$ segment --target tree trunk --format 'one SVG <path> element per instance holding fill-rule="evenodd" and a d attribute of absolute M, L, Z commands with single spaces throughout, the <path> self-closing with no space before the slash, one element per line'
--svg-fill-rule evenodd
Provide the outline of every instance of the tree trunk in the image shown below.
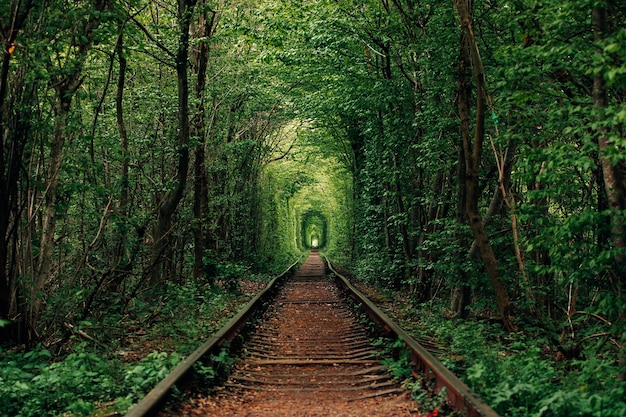
<path fill-rule="evenodd" d="M 605 189 L 611 213 L 611 227 L 612 241 L 619 254 L 615 257 L 616 269 L 618 275 L 622 292 L 626 290 L 626 274 L 623 269 L 626 259 L 622 251 L 626 248 L 626 229 L 622 214 L 625 208 L 625 196 L 624 181 L 617 167 L 611 163 L 610 157 L 606 156 L 607 151 L 615 147 L 609 140 L 607 128 L 601 128 L 598 142 Z M 601 42 L 608 30 L 607 11 L 605 6 L 595 6 L 592 12 L 592 20 L 595 42 Z M 593 104 L 600 109 L 605 109 L 608 105 L 607 93 L 602 71 L 594 76 L 593 95 Z"/>
<path fill-rule="evenodd" d="M 118 230 L 119 236 L 119 240 L 116 252 L 116 263 L 120 264 L 124 263 L 124 249 L 127 236 L 129 193 L 129 160 L 128 137 L 124 116 L 123 98 L 124 94 L 127 63 L 124 53 L 122 28 L 120 26 L 120 32 L 115 50 L 119 60 L 119 70 L 117 86 L 116 103 L 116 118 L 120 141 L 122 161 L 121 168 L 121 178 L 118 213 L 120 217 Z"/>
<path fill-rule="evenodd" d="M 461 122 L 461 133 L 465 157 L 466 167 L 465 183 L 466 187 L 466 214 L 494 292 L 503 326 L 508 331 L 514 329 L 511 314 L 511 305 L 508 292 L 501 278 L 497 260 L 485 230 L 478 206 L 479 196 L 479 169 L 481 161 L 484 132 L 486 100 L 486 88 L 483 67 L 474 34 L 470 16 L 469 1 L 463 0 L 456 0 L 455 5 L 460 15 L 462 32 L 461 43 L 461 69 L 469 67 L 470 62 L 473 67 L 477 93 L 474 133 L 473 142 L 470 132 L 470 111 L 466 100 L 459 100 L 459 111 Z M 459 76 L 459 91 L 468 91 L 470 80 L 466 75 L 468 72 L 466 68 Z"/>
<path fill-rule="evenodd" d="M 432 298 L 433 294 L 433 274 L 430 268 L 425 267 L 435 261 L 437 256 L 432 250 L 419 249 L 417 255 L 418 259 L 417 276 L 417 286 L 414 291 L 420 301 L 426 301 Z M 441 207 L 437 200 L 437 196 L 431 203 L 427 211 L 420 206 L 420 212 L 427 212 L 419 216 L 419 226 L 423 233 L 420 233 L 419 243 L 418 247 L 422 247 L 427 236 L 435 231 L 434 222 L 440 218 L 439 211 Z M 445 173 L 440 171 L 435 174 L 435 178 L 433 184 L 433 195 L 438 196 L 442 189 L 445 178 Z"/>
<path fill-rule="evenodd" d="M 94 12 L 87 21 L 81 32 L 81 36 L 76 37 L 75 43 L 76 55 L 75 59 L 76 63 L 71 72 L 53 81 L 57 97 L 57 102 L 55 112 L 56 118 L 50 148 L 49 163 L 46 180 L 45 205 L 42 222 L 42 227 L 38 258 L 30 291 L 30 310 L 28 315 L 29 329 L 33 330 L 37 322 L 42 302 L 42 295 L 45 286 L 51 275 L 52 255 L 56 225 L 56 216 L 60 171 L 63 161 L 63 152 L 67 134 L 67 127 L 73 96 L 82 83 L 82 70 L 93 41 L 95 31 L 99 25 L 101 13 L 107 4 L 107 0 L 98 0 L 94 6 Z"/>
<path fill-rule="evenodd" d="M 25 21 L 33 7 L 33 1 L 29 0 L 18 4 L 12 15 L 14 19 L 10 22 L 4 22 L 0 24 L 0 29 L 3 41 L 2 48 L 2 62 L 0 68 L 0 340 L 10 340 L 14 339 L 11 326 L 5 326 L 4 320 L 10 321 L 13 289 L 10 282 L 10 273 L 11 267 L 9 259 L 10 243 L 12 239 L 11 224 L 17 213 L 16 202 L 19 173 L 22 163 L 22 158 L 27 135 L 23 134 L 22 140 L 16 140 L 24 130 L 8 127 L 11 112 L 6 103 L 9 84 L 9 71 L 12 54 L 8 49 L 13 43 L 22 29 Z M 23 120 L 19 117 L 15 124 L 23 125 Z M 22 342 L 16 339 L 17 344 Z M 13 83 L 18 82 L 14 78 Z M 10 9 L 14 7 L 13 2 Z M 9 139 L 10 134 L 13 138 Z"/>
<path fill-rule="evenodd" d="M 402 248 L 404 259 L 404 282 L 410 282 L 412 271 L 412 262 L 413 254 L 411 248 L 411 242 L 408 231 L 407 221 L 404 217 L 409 215 L 406 211 L 397 172 L 399 171 L 397 154 L 394 153 L 393 157 L 394 173 L 394 190 L 396 201 L 397 214 L 403 217 L 398 223 L 399 230 L 402 241 Z M 402 287 L 402 282 L 397 282 L 396 285 L 398 289 Z"/>
<path fill-rule="evenodd" d="M 459 248 L 463 248 L 466 240 L 465 234 L 460 230 L 462 225 L 466 225 L 466 212 L 465 155 L 463 149 L 463 143 L 460 143 L 458 155 L 458 166 L 457 171 L 458 187 L 456 201 L 457 199 L 457 207 L 455 216 L 455 220 L 459 228 L 456 237 Z M 452 310 L 462 319 L 467 319 L 469 315 L 468 307 L 471 300 L 471 287 L 467 282 L 469 278 L 463 268 L 459 267 L 456 272 L 459 278 L 459 283 L 453 290 L 451 305 Z M 469 108 L 469 91 L 462 91 L 461 88 L 467 89 L 467 83 L 459 83 L 459 88 L 458 101 L 465 101 L 464 107 Z M 466 71 L 466 66 L 467 60 L 464 59 L 462 54 L 459 60 L 460 81 Z M 459 257 L 461 262 L 466 255 L 459 252 Z"/>
<path fill-rule="evenodd" d="M 183 196 L 187 181 L 189 165 L 189 138 L 190 134 L 189 109 L 188 60 L 190 29 L 195 0 L 178 0 L 178 6 L 179 24 L 180 30 L 176 60 L 178 100 L 178 158 L 176 179 L 175 184 L 162 201 L 158 211 L 158 218 L 154 238 L 154 242 L 151 249 L 151 261 L 149 266 L 150 282 L 151 286 L 157 286 L 163 283 L 165 275 L 162 269 L 162 256 L 169 247 L 172 228 L 172 219 Z"/>
<path fill-rule="evenodd" d="M 626 228 L 624 224 L 623 215 L 625 208 L 625 196 L 624 181 L 617 166 L 613 165 L 610 159 L 606 154 L 608 150 L 617 152 L 613 143 L 609 143 L 608 131 L 604 128 L 600 128 L 598 142 L 605 188 L 611 215 L 611 234 L 613 246 L 618 251 L 614 259 L 616 272 L 618 276 L 618 291 L 622 297 L 626 289 L 626 273 L 625 269 L 626 257 L 624 253 L 626 246 Z M 607 8 L 605 4 L 599 4 L 592 9 L 592 24 L 594 32 L 594 39 L 598 44 L 604 39 L 608 30 Z M 608 99 L 602 71 L 594 76 L 593 95 L 593 104 L 600 109 L 608 107 Z M 626 350 L 622 348 L 618 360 L 622 370 L 626 364 Z M 623 347 L 626 342 L 626 332 L 622 331 L 620 341 Z M 621 380 L 626 379 L 626 372 L 622 371 L 619 376 Z M 626 310 L 622 310 L 622 318 L 626 316 Z"/>
<path fill-rule="evenodd" d="M 9 131 L 5 125 L 8 118 L 7 111 L 4 103 L 7 89 L 9 66 L 11 56 L 7 51 L 3 51 L 3 55 L 2 66 L 0 70 L 0 184 L 0 321 L 9 320 L 9 314 L 11 295 L 8 270 L 9 270 L 8 260 L 9 244 L 10 239 L 8 235 L 11 213 L 11 196 L 14 185 L 12 184 L 10 172 L 11 170 L 10 161 L 5 160 L 5 154 L 10 154 L 6 148 L 9 144 L 5 137 L 5 133 Z M 0 339 L 8 341 L 10 332 L 4 329 L 6 323 L 0 323 Z M 18 178 L 13 178 L 16 182 Z"/>
<path fill-rule="evenodd" d="M 194 219 L 194 278 L 199 279 L 205 275 L 204 257 L 207 247 L 206 225 L 208 210 L 208 182 L 205 167 L 206 152 L 205 151 L 207 134 L 205 120 L 205 93 L 209 48 L 208 42 L 213 34 L 217 19 L 217 12 L 212 11 L 211 19 L 207 21 L 207 15 L 202 13 L 197 29 L 198 37 L 203 39 L 194 54 L 194 68 L 196 75 L 196 98 L 198 102 L 195 119 L 192 126 L 194 135 L 200 139 L 195 151 L 194 170 L 194 201 L 193 205 Z"/>
<path fill-rule="evenodd" d="M 37 321 L 41 304 L 41 294 L 51 274 L 51 262 L 56 226 L 56 206 L 58 194 L 59 178 L 60 169 L 63 161 L 63 151 L 65 140 L 67 121 L 71 105 L 71 97 L 73 84 L 79 81 L 80 77 L 77 73 L 71 80 L 72 84 L 68 83 L 69 87 L 64 85 L 57 89 L 57 100 L 56 117 L 53 137 L 50 147 L 49 165 L 47 170 L 45 200 L 45 208 L 42 221 L 42 228 L 35 274 L 30 293 L 30 306 L 29 320 L 30 326 L 34 326 Z"/>
<path fill-rule="evenodd" d="M 503 188 L 507 190 L 510 186 L 510 182 L 513 165 L 515 150 L 515 145 L 509 140 L 504 157 L 503 166 L 503 174 L 501 180 L 496 186 L 486 213 L 483 219 L 483 227 L 487 227 L 495 216 L 505 214 L 505 202 Z M 469 254 L 470 258 L 476 256 L 478 249 L 477 243 L 474 239 L 470 248 Z"/>

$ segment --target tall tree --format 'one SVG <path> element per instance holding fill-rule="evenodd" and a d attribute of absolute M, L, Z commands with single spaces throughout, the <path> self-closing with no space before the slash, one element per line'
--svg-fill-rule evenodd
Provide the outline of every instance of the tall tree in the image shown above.
<path fill-rule="evenodd" d="M 110 0 L 95 0 L 93 4 L 87 4 L 87 16 L 73 15 L 79 18 L 76 34 L 71 38 L 68 47 L 69 55 L 61 60 L 65 65 L 57 69 L 52 69 L 51 86 L 56 93 L 55 120 L 48 161 L 44 210 L 42 222 L 41 238 L 39 244 L 39 252 L 30 294 L 30 301 L 29 322 L 33 325 L 37 322 L 42 302 L 42 293 L 51 273 L 52 252 L 54 243 L 57 219 L 56 215 L 60 173 L 64 157 L 64 147 L 69 133 L 68 124 L 73 98 L 83 81 L 83 69 L 89 52 L 92 46 L 96 31 L 101 21 L 102 13 L 109 4 Z"/>
<path fill-rule="evenodd" d="M 22 159 L 27 141 L 27 130 L 23 118 L 14 113 L 16 109 L 10 109 L 7 100 L 9 84 L 21 85 L 22 81 L 17 79 L 11 80 L 9 76 L 12 56 L 18 46 L 20 33 L 24 28 L 25 22 L 35 4 L 34 0 L 28 1 L 11 1 L 0 9 L 0 35 L 3 41 L 2 50 L 2 61 L 0 69 L 0 339 L 12 339 L 12 330 L 4 325 L 10 320 L 11 306 L 15 304 L 12 286 L 10 282 L 10 270 L 14 268 L 10 264 L 10 242 L 15 240 L 17 229 L 14 225 L 18 218 L 18 185 L 20 169 L 23 163 Z M 13 117 L 8 116 L 13 113 Z"/>
<path fill-rule="evenodd" d="M 481 163 L 483 142 L 485 135 L 485 114 L 487 95 L 484 70 L 472 24 L 473 6 L 472 0 L 455 0 L 455 5 L 460 17 L 461 27 L 461 39 L 459 65 L 459 112 L 466 168 L 465 179 L 467 217 L 493 289 L 504 329 L 511 330 L 515 327 L 512 320 L 512 308 L 507 289 L 501 278 L 498 262 L 485 230 L 479 209 L 479 168 Z M 472 139 L 470 124 L 469 87 L 470 80 L 468 76 L 470 63 L 472 68 L 476 87 L 476 102 L 474 128 L 474 133 Z"/>
<path fill-rule="evenodd" d="M 617 165 L 612 161 L 610 154 L 624 150 L 618 150 L 615 143 L 609 139 L 609 129 L 603 126 L 599 131 L 598 141 L 605 191 L 609 204 L 610 211 L 612 242 L 616 253 L 614 257 L 615 271 L 618 277 L 618 294 L 622 296 L 626 295 L 626 228 L 624 217 L 626 206 L 626 187 L 622 173 Z M 596 3 L 592 10 L 592 22 L 595 42 L 601 46 L 609 31 L 609 16 L 606 3 Z M 605 74 L 603 70 L 594 76 L 593 89 L 593 104 L 597 107 L 600 118 L 604 118 L 605 110 L 608 106 L 608 100 L 607 89 L 604 78 Z M 624 323 L 626 316 L 626 306 L 623 306 L 621 314 L 622 330 L 620 340 L 623 347 L 626 342 L 626 333 L 623 329 L 626 325 Z M 626 348 L 622 347 L 619 357 L 619 361 L 623 370 L 626 363 Z M 621 380 L 626 380 L 626 371 L 622 371 L 620 375 Z"/>
<path fill-rule="evenodd" d="M 163 255 L 168 248 L 172 231 L 172 219 L 180 202 L 183 198 L 187 181 L 190 160 L 189 145 L 190 132 L 189 103 L 189 55 L 190 31 L 196 0 L 178 0 L 177 16 L 179 31 L 179 35 L 176 51 L 174 55 L 177 80 L 178 103 L 177 120 L 178 127 L 177 150 L 178 158 L 174 183 L 160 203 L 158 210 L 158 220 L 155 228 L 149 272 L 152 285 L 160 285 L 165 278 L 166 271 L 162 270 Z"/>
<path fill-rule="evenodd" d="M 205 259 L 208 240 L 207 234 L 208 196 L 208 178 L 206 172 L 206 156 L 207 136 L 212 123 L 206 123 L 206 82 L 211 40 L 216 31 L 219 20 L 220 12 L 216 10 L 212 10 L 205 4 L 199 14 L 199 19 L 194 31 L 195 35 L 199 41 L 193 53 L 193 71 L 196 77 L 195 97 L 197 105 L 192 126 L 192 134 L 198 142 L 194 152 L 194 200 L 193 204 L 194 218 L 194 276 L 199 279 L 205 274 Z M 216 112 L 212 110 L 211 117 L 215 116 Z"/>
<path fill-rule="evenodd" d="M 601 127 L 598 133 L 598 142 L 605 189 L 611 212 L 612 240 L 617 253 L 615 257 L 616 267 L 622 291 L 626 291 L 626 272 L 624 268 L 626 264 L 626 226 L 624 222 L 624 211 L 626 207 L 626 193 L 624 179 L 617 165 L 612 160 L 610 156 L 612 153 L 619 152 L 614 142 L 609 139 L 609 128 Z M 592 8 L 592 23 L 594 35 L 594 39 L 598 45 L 602 45 L 609 31 L 609 18 L 606 4 L 598 3 Z M 595 74 L 593 82 L 593 103 L 596 107 L 601 118 L 606 117 L 604 111 L 608 105 L 608 99 L 604 70 Z"/>

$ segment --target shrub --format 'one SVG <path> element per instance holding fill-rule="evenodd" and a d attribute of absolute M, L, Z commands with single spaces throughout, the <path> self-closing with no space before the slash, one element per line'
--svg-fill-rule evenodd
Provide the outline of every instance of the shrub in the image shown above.
<path fill-rule="evenodd" d="M 176 366 L 180 363 L 181 357 L 175 352 L 169 355 L 165 352 L 158 352 L 154 351 L 145 357 L 137 364 L 129 368 L 125 373 L 124 380 L 130 392 L 129 397 L 141 398 L 146 393 L 155 386 Z"/>
<path fill-rule="evenodd" d="M 9 415 L 19 417 L 50 415 L 57 415 L 68 413 L 75 415 L 85 415 L 94 411 L 94 403 L 103 400 L 107 400 L 121 393 L 124 387 L 119 384 L 116 364 L 106 360 L 97 354 L 86 351 L 85 345 L 79 343 L 63 362 L 48 363 L 51 357 L 50 351 L 38 348 L 25 353 L 16 353 L 6 354 L 0 362 L 0 415 Z"/>

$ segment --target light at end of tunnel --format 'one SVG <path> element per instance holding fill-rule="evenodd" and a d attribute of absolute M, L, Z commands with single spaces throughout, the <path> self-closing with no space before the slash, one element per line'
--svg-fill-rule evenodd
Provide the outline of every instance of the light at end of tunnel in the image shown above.
<path fill-rule="evenodd" d="M 313 248 L 317 248 L 318 246 L 318 241 L 317 239 L 313 239 L 312 242 L 312 246 Z"/>

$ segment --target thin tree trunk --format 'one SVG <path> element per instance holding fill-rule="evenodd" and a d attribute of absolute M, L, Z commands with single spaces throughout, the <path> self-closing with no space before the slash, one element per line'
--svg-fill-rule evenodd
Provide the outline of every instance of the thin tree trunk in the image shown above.
<path fill-rule="evenodd" d="M 433 296 L 432 288 L 433 272 L 426 266 L 435 260 L 436 256 L 432 251 L 419 249 L 417 255 L 418 259 L 417 278 L 417 287 L 414 291 L 421 301 L 426 301 Z M 420 228 L 425 231 L 420 234 L 419 247 L 423 247 L 423 243 L 427 236 L 435 231 L 434 223 L 439 217 L 438 217 L 440 206 L 436 200 L 430 203 L 427 213 L 419 216 Z M 435 179 L 433 185 L 433 195 L 437 196 L 441 191 L 445 177 L 445 173 L 441 171 L 436 173 Z M 425 211 L 420 205 L 420 211 Z"/>
<path fill-rule="evenodd" d="M 57 103 L 55 111 L 56 117 L 50 148 L 49 162 L 46 179 L 45 206 L 43 216 L 38 258 L 30 291 L 30 310 L 28 316 L 29 325 L 32 331 L 37 323 L 42 301 L 42 295 L 45 286 L 51 276 L 52 255 L 56 225 L 56 216 L 60 171 L 63 161 L 63 154 L 67 133 L 68 118 L 70 113 L 73 96 L 82 83 L 82 69 L 88 53 L 92 45 L 94 34 L 100 22 L 100 13 L 93 13 L 87 21 L 76 41 L 76 59 L 77 65 L 72 72 L 54 81 L 57 98 Z M 107 0 L 98 0 L 93 7 L 96 12 L 102 12 L 108 2 Z"/>
<path fill-rule="evenodd" d="M 412 262 L 412 257 L 411 244 L 406 219 L 403 218 L 398 224 L 400 235 L 402 239 L 402 247 L 404 258 L 404 282 L 410 282 L 412 270 L 411 266 Z M 402 196 L 397 172 L 398 172 L 398 165 L 397 154 L 393 154 L 394 174 L 394 189 L 396 200 L 397 213 L 401 216 L 407 215 L 404 203 Z M 396 283 L 397 288 L 401 288 L 402 282 Z"/>
<path fill-rule="evenodd" d="M 169 246 L 172 229 L 172 219 L 183 196 L 187 181 L 190 158 L 188 149 L 190 133 L 189 111 L 188 59 L 191 20 L 196 0 L 178 0 L 179 23 L 180 31 L 176 56 L 176 63 L 178 99 L 178 157 L 176 181 L 173 187 L 164 198 L 158 210 L 158 219 L 152 249 L 150 268 L 150 282 L 153 286 L 161 284 L 164 279 L 162 257 Z"/>
<path fill-rule="evenodd" d="M 65 87 L 57 89 L 57 96 L 58 102 L 56 110 L 56 118 L 49 159 L 49 164 L 46 178 L 45 207 L 42 223 L 42 227 L 39 251 L 33 284 L 31 288 L 30 299 L 31 307 L 29 317 L 30 326 L 35 326 L 41 305 L 41 293 L 51 274 L 51 262 L 56 224 L 56 206 L 58 194 L 59 178 L 59 173 L 63 160 L 63 151 L 65 140 L 67 121 L 71 105 L 71 100 L 69 94 L 70 89 Z M 72 80 L 78 80 L 78 76 Z"/>
<path fill-rule="evenodd" d="M 458 187 L 456 201 L 457 199 L 457 208 L 455 216 L 455 220 L 459 228 L 456 237 L 459 248 L 463 248 L 466 240 L 465 234 L 460 230 L 462 225 L 466 225 L 466 209 L 465 158 L 462 143 L 460 144 L 458 155 L 458 166 L 457 171 Z M 468 282 L 468 276 L 461 266 L 455 271 L 459 278 L 459 283 L 453 291 L 451 305 L 452 310 L 462 319 L 467 319 L 469 315 L 468 307 L 471 300 L 471 287 Z M 461 88 L 467 89 L 466 83 L 459 83 L 459 90 L 458 101 L 463 100 L 467 102 L 463 105 L 469 108 L 469 91 L 462 91 Z M 461 55 L 459 62 L 460 80 L 464 78 L 461 74 L 465 74 L 467 60 Z M 459 253 L 459 259 L 461 262 L 466 255 Z"/>
<path fill-rule="evenodd" d="M 205 93 L 207 70 L 209 54 L 209 46 L 208 41 L 212 37 L 217 20 L 217 12 L 212 11 L 209 21 L 204 13 L 200 16 L 198 27 L 198 36 L 204 39 L 198 46 L 195 56 L 196 88 L 196 98 L 198 102 L 195 120 L 192 126 L 194 133 L 200 140 L 195 150 L 194 173 L 194 202 L 193 206 L 194 218 L 194 278 L 199 279 L 205 275 L 204 259 L 207 246 L 206 226 L 206 217 L 208 213 L 208 182 L 205 167 L 206 154 L 205 150 L 206 144 L 205 105 Z"/>
<path fill-rule="evenodd" d="M 609 142 L 608 133 L 605 128 L 601 128 L 598 140 L 602 170 L 604 180 L 605 190 L 612 216 L 611 221 L 612 239 L 614 247 L 620 250 L 615 258 L 617 270 L 620 275 L 621 290 L 626 291 L 626 275 L 623 270 L 626 259 L 622 252 L 626 247 L 626 228 L 624 224 L 622 212 L 625 208 L 625 196 L 624 181 L 617 167 L 611 163 L 610 157 L 606 156 L 607 150 L 613 149 L 615 145 Z M 594 38 L 596 42 L 602 41 L 608 29 L 606 6 L 595 6 L 592 12 L 592 18 L 594 33 Z M 594 76 L 593 95 L 593 104 L 600 109 L 605 109 L 608 105 L 607 93 L 602 71 Z"/>
<path fill-rule="evenodd" d="M 7 93 L 7 89 L 9 66 L 11 55 L 7 51 L 3 51 L 3 55 L 2 66 L 0 70 L 0 182 L 0 320 L 9 320 L 9 314 L 11 295 L 11 289 L 9 284 L 8 263 L 9 239 L 8 235 L 10 220 L 11 200 L 10 195 L 13 188 L 9 174 L 10 168 L 7 164 L 11 162 L 5 159 L 6 146 L 8 146 L 8 142 L 5 137 L 5 132 L 10 131 L 5 127 L 8 117 L 5 105 L 5 97 Z M 4 330 L 4 322 L 0 326 L 0 335 L 4 341 L 10 338 L 6 336 L 10 333 Z"/>
<path fill-rule="evenodd" d="M 487 211 L 483 217 L 483 227 L 487 227 L 495 216 L 503 214 L 505 203 L 503 188 L 508 189 L 510 186 L 510 182 L 513 165 L 514 146 L 510 141 L 509 143 L 504 158 L 502 178 L 495 188 Z M 478 247 L 476 241 L 474 240 L 470 248 L 469 255 L 471 257 L 477 256 Z"/>
<path fill-rule="evenodd" d="M 118 212 L 120 217 L 119 228 L 119 236 L 120 240 L 116 252 L 117 263 L 121 265 L 124 254 L 124 247 L 127 236 L 127 224 L 129 197 L 129 161 L 128 136 L 124 116 L 123 98 L 124 94 L 127 63 L 123 48 L 123 37 L 122 28 L 121 26 L 116 47 L 116 51 L 119 62 L 119 70 L 117 86 L 116 103 L 116 117 L 118 130 L 120 137 L 121 154 L 122 158 L 121 171 L 121 178 L 119 202 Z"/>
<path fill-rule="evenodd" d="M 8 135 L 18 136 L 19 132 L 8 128 L 10 112 L 6 103 L 9 84 L 9 69 L 13 51 L 9 50 L 17 38 L 23 27 L 25 21 L 33 7 L 33 0 L 27 0 L 14 6 L 14 2 L 10 4 L 12 21 L 0 24 L 0 29 L 3 41 L 2 48 L 2 62 L 0 68 L 0 321 L 9 320 L 14 290 L 10 282 L 10 276 L 9 254 L 11 238 L 11 219 L 15 212 L 17 193 L 17 185 L 26 137 L 23 141 L 9 140 Z M 12 329 L 2 323 L 0 327 L 0 340 L 9 340 L 13 339 Z M 17 123 L 22 124 L 21 120 Z"/>
<path fill-rule="evenodd" d="M 606 194 L 611 214 L 611 230 L 613 246 L 618 250 L 614 258 L 615 270 L 618 275 L 618 291 L 622 296 L 626 289 L 626 273 L 625 269 L 626 259 L 624 252 L 626 248 L 626 229 L 623 218 L 623 214 L 626 207 L 625 198 L 624 180 L 620 174 L 617 166 L 613 165 L 610 159 L 606 154 L 609 149 L 616 153 L 615 145 L 609 142 L 608 131 L 602 127 L 598 140 L 599 149 Z M 592 8 L 592 22 L 594 33 L 594 40 L 599 43 L 604 39 L 609 29 L 606 4 L 599 4 Z M 608 97 L 602 71 L 594 76 L 593 95 L 593 103 L 597 108 L 602 109 L 608 107 Z M 618 359 L 622 370 L 626 364 L 626 350 L 622 349 Z M 626 344 L 626 332 L 621 331 L 621 345 Z M 626 371 L 621 371 L 620 380 L 626 379 Z M 626 315 L 626 308 L 622 313 L 622 320 Z"/>
<path fill-rule="evenodd" d="M 470 132 L 469 122 L 470 114 L 467 101 L 459 100 L 459 110 L 461 121 L 461 132 L 466 162 L 466 211 L 469 223 L 476 241 L 494 292 L 503 326 L 507 331 L 514 329 L 511 314 L 512 309 L 508 292 L 501 278 L 497 260 L 485 230 L 478 206 L 479 197 L 479 170 L 485 133 L 486 88 L 483 67 L 470 18 L 469 2 L 465 0 L 456 0 L 455 5 L 460 15 L 462 32 L 461 59 L 472 64 L 477 92 L 475 121 L 473 142 Z M 465 85 L 471 81 L 459 79 L 460 85 Z M 460 87 L 460 91 L 466 89 Z"/>

